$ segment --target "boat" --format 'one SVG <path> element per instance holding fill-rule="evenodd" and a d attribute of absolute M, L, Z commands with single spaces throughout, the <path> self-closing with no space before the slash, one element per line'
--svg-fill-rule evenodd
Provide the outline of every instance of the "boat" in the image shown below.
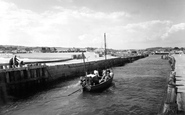
<path fill-rule="evenodd" d="M 102 71 L 106 72 L 102 75 L 100 77 L 98 73 L 100 73 L 96 70 L 95 69 L 94 74 L 87 74 L 86 70 L 86 66 L 84 58 L 83 57 L 84 66 L 84 70 L 86 74 L 86 76 L 80 78 L 80 83 L 82 87 L 83 91 L 94 92 L 98 92 L 103 90 L 111 86 L 113 80 L 114 74 L 112 70 L 111 69 L 103 70 Z M 105 49 L 105 62 L 107 58 L 106 55 L 106 36 L 104 33 Z M 93 84 L 94 80 L 93 81 L 94 77 L 98 77 L 99 79 L 98 78 L 98 83 L 94 83 Z M 106 79 L 104 78 L 107 77 Z M 82 54 L 83 56 L 83 53 Z"/>
<path fill-rule="evenodd" d="M 87 77 L 88 76 L 90 75 L 87 75 L 86 77 L 82 78 L 81 79 L 81 83 L 83 91 L 93 92 L 97 92 L 102 91 L 106 89 L 112 85 L 113 77 L 114 76 L 113 73 L 112 73 L 109 79 L 105 81 L 101 82 L 100 83 L 95 85 L 90 82 L 91 79 L 92 81 L 92 77 Z"/>

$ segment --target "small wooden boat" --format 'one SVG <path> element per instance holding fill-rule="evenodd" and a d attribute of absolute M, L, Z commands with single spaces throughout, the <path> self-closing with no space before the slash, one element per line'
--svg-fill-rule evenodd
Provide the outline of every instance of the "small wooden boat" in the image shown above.
<path fill-rule="evenodd" d="M 113 80 L 113 76 L 114 76 L 113 72 L 109 69 L 103 72 L 106 72 L 101 76 L 104 77 L 100 79 L 102 80 L 98 79 L 99 74 L 98 76 L 98 72 L 99 71 L 94 70 L 97 72 L 97 75 L 96 73 L 87 75 L 86 68 L 86 66 L 83 51 L 82 54 L 84 64 L 84 68 L 86 75 L 85 77 L 81 77 L 81 84 L 83 91 L 87 91 L 94 92 L 101 91 L 109 87 L 110 86 L 111 86 Z M 105 48 L 105 62 L 107 58 L 106 55 L 107 51 L 106 50 L 106 34 L 104 34 Z M 95 78 L 96 80 L 93 79 Z M 94 77 L 95 76 L 97 77 Z"/>
<path fill-rule="evenodd" d="M 83 91 L 93 92 L 97 92 L 102 91 L 106 89 L 111 86 L 113 79 L 113 73 L 111 77 L 110 75 L 110 78 L 106 81 L 98 83 L 100 84 L 93 85 L 88 81 L 92 78 L 86 77 L 85 76 L 84 82 L 81 82 L 82 87 Z"/>

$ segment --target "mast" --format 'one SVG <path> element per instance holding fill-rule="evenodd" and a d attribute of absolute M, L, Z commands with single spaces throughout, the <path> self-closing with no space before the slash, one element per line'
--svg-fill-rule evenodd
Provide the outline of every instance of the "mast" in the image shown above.
<path fill-rule="evenodd" d="M 85 75 L 87 75 L 86 66 L 85 60 L 85 56 L 83 52 L 82 51 L 82 56 L 84 65 L 84 69 Z"/>
<path fill-rule="evenodd" d="M 106 46 L 106 33 L 104 33 L 104 42 L 105 52 L 104 50 L 105 54 L 105 61 L 107 58 L 106 54 L 107 56 Z"/>

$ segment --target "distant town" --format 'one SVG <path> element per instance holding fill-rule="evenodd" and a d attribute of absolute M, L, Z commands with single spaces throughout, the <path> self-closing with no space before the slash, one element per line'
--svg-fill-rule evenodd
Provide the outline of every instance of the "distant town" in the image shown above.
<path fill-rule="evenodd" d="M 0 45 L 0 53 L 10 53 L 14 54 L 21 53 L 61 53 L 78 52 L 94 52 L 100 54 L 104 54 L 104 48 L 98 48 L 90 47 L 82 48 L 78 48 L 72 47 L 74 48 L 55 47 L 32 47 L 22 46 L 4 45 Z M 154 48 L 138 49 L 131 49 L 123 50 L 107 49 L 107 54 L 118 56 L 122 56 L 121 55 L 126 53 L 129 54 L 144 54 L 142 53 L 151 54 L 164 54 L 175 53 L 180 54 L 185 53 L 185 48 L 183 47 L 152 47 Z"/>

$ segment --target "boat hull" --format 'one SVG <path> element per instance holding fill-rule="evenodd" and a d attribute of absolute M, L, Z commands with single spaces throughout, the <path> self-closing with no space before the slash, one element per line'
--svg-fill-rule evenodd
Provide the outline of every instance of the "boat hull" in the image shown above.
<path fill-rule="evenodd" d="M 94 92 L 98 92 L 102 91 L 106 89 L 112 85 L 113 77 L 110 78 L 110 79 L 105 82 L 103 82 L 97 85 L 91 86 L 87 85 L 83 87 L 83 91 Z"/>

